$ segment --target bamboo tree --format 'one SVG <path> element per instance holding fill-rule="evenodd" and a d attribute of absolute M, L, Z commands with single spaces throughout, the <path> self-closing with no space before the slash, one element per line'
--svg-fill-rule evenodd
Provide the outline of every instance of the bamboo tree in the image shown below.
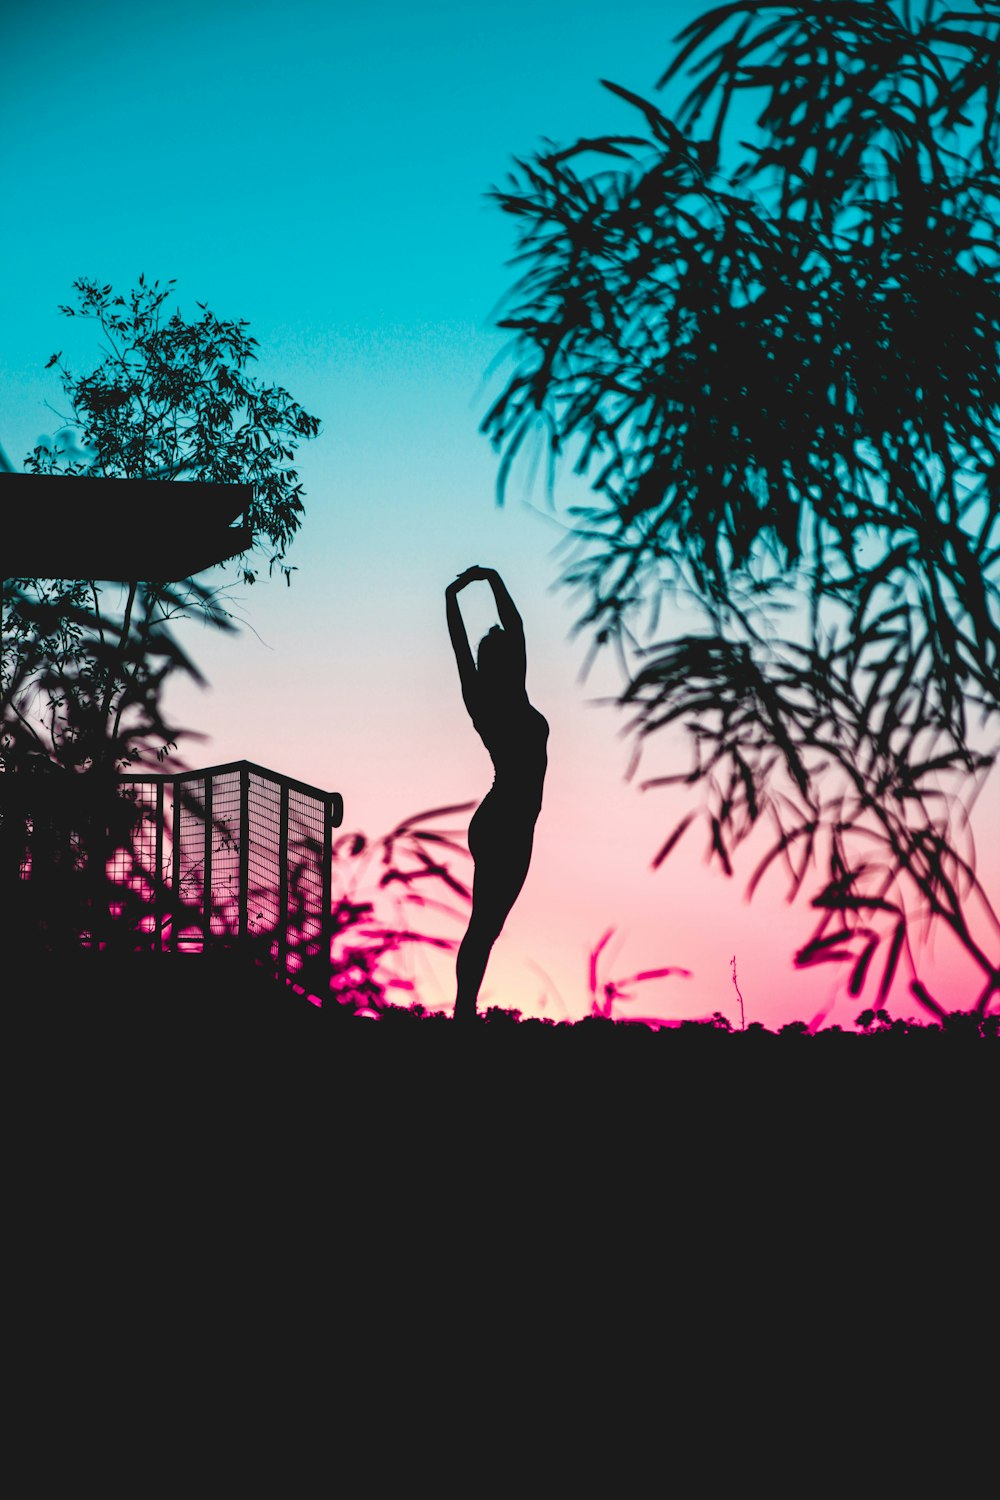
<path fill-rule="evenodd" d="M 586 139 L 519 161 L 508 185 L 493 197 L 517 223 L 519 275 L 500 326 L 510 331 L 513 370 L 483 423 L 500 456 L 501 499 L 517 453 L 537 440 L 590 478 L 594 499 L 569 514 L 572 544 L 563 579 L 586 599 L 580 625 L 621 652 L 637 750 L 675 723 L 687 729 L 692 765 L 667 777 L 701 789 L 711 857 L 731 875 L 735 848 L 756 829 L 774 831 L 764 867 L 784 861 L 794 894 L 814 871 L 819 926 L 798 960 L 849 962 L 852 994 L 876 973 L 882 1001 L 920 919 L 946 924 L 982 974 L 979 1007 L 1000 989 L 993 916 L 990 954 L 973 938 L 965 907 L 983 903 L 963 809 L 993 761 L 1000 694 L 998 482 L 1000 6 L 855 0 L 774 4 L 740 0 L 711 8 L 686 28 L 659 85 L 692 79 L 673 119 L 648 100 L 608 82 L 639 122 L 635 133 Z M 697 610 L 698 627 L 678 641 L 657 639 L 658 606 L 673 597 Z M 666 838 L 656 862 L 666 859 L 696 819 L 692 814 Z M 751 139 L 733 107 L 742 94 L 757 114 Z M 912 991 L 925 1005 L 936 1003 L 914 971 Z"/>

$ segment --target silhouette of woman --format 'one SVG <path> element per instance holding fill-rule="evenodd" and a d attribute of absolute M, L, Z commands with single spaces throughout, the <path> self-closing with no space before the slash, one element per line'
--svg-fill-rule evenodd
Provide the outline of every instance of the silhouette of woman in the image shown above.
<path fill-rule="evenodd" d="M 455 1020 L 475 1018 L 478 995 L 491 950 L 524 883 L 529 868 L 535 824 L 540 810 L 547 759 L 548 722 L 529 702 L 526 691 L 526 655 L 522 620 L 497 570 L 476 566 L 466 569 L 446 588 L 446 614 L 466 708 L 492 759 L 495 772 L 493 785 L 471 819 L 467 840 L 475 863 L 472 914 L 457 957 Z M 501 626 L 494 626 L 480 642 L 474 663 L 457 597 L 465 586 L 480 579 L 491 584 Z"/>

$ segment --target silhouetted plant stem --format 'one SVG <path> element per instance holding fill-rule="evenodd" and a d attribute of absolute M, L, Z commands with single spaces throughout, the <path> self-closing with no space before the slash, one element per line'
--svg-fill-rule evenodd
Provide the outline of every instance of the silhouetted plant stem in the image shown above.
<path fill-rule="evenodd" d="M 745 1030 L 745 1022 L 744 1001 L 738 984 L 736 968 L 736 958 L 734 954 L 731 960 L 732 976 L 734 986 L 739 1000 L 741 1015 L 741 1030 Z"/>

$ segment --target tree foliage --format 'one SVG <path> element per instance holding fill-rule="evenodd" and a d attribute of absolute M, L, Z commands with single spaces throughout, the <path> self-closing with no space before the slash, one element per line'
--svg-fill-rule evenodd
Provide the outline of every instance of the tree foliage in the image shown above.
<path fill-rule="evenodd" d="M 102 361 L 89 375 L 78 376 L 63 365 L 61 352 L 47 362 L 58 371 L 69 410 L 62 419 L 78 440 L 74 450 L 38 446 L 25 462 L 28 472 L 94 473 L 110 478 L 154 478 L 253 484 L 254 499 L 247 521 L 256 539 L 270 545 L 269 567 L 290 576 L 285 554 L 303 516 L 302 487 L 292 463 L 298 442 L 317 436 L 319 425 L 281 386 L 264 385 L 247 370 L 257 358 L 258 341 L 249 334 L 246 320 L 220 320 L 205 304 L 196 303 L 200 315 L 191 322 L 167 306 L 175 281 L 150 283 L 142 276 L 126 297 L 86 277 L 74 282 L 77 304 L 59 307 L 64 316 L 95 321 L 103 337 Z M 257 574 L 245 559 L 239 564 L 244 581 L 252 583 Z"/>
<path fill-rule="evenodd" d="M 190 321 L 168 306 L 174 284 L 140 279 L 126 297 L 89 278 L 75 281 L 76 302 L 59 309 L 68 318 L 92 320 L 100 331 L 102 358 L 90 374 L 76 374 L 54 353 L 46 366 L 58 371 L 65 405 L 56 441 L 40 442 L 24 462 L 29 473 L 252 484 L 253 501 L 247 520 L 256 542 L 269 552 L 268 566 L 290 578 L 287 550 L 303 515 L 302 488 L 292 461 L 299 441 L 315 436 L 320 426 L 281 386 L 263 384 L 248 372 L 258 349 L 245 321 L 220 320 L 203 303 Z M 169 631 L 169 620 L 192 612 L 218 626 L 230 623 L 218 596 L 194 580 L 167 586 L 136 580 L 129 587 L 122 611 L 108 606 L 120 591 L 93 580 L 17 579 L 5 583 L 3 686 L 3 764 L 41 758 L 71 770 L 126 764 L 139 756 L 169 748 L 178 731 L 164 720 L 163 687 L 175 669 L 199 675 Z M 237 561 L 243 582 L 254 583 L 258 565 L 252 552 Z"/>
<path fill-rule="evenodd" d="M 692 768 L 672 779 L 702 786 L 712 856 L 731 874 L 734 847 L 764 822 L 774 837 L 760 870 L 784 862 L 793 892 L 817 869 L 819 926 L 798 961 L 849 960 L 852 993 L 864 985 L 880 946 L 879 997 L 885 998 L 917 915 L 945 920 L 983 974 L 982 1004 L 1000 985 L 996 962 L 973 940 L 964 909 L 978 885 L 956 796 L 966 798 L 993 758 L 985 733 L 1000 705 L 998 418 L 1000 347 L 1000 261 L 995 227 L 1000 209 L 1000 6 L 854 0 L 774 4 L 739 0 L 712 8 L 686 28 L 660 86 L 688 71 L 693 80 L 673 120 L 649 101 L 608 82 L 642 122 L 635 134 L 586 139 L 524 159 L 496 200 L 517 222 L 519 277 L 501 325 L 512 332 L 513 371 L 483 424 L 501 455 L 501 493 L 518 450 L 542 433 L 553 461 L 564 454 L 591 480 L 594 499 L 569 513 L 575 545 L 564 579 L 586 598 L 581 624 L 621 647 L 629 678 L 622 695 L 639 745 L 675 722 L 688 730 Z M 656 640 L 658 602 L 673 596 L 699 612 L 698 630 L 671 641 Z M 664 859 L 695 819 L 687 817 L 660 850 Z M 737 102 L 744 93 L 757 121 L 749 133 Z"/>
<path fill-rule="evenodd" d="M 169 628 L 172 619 L 196 611 L 223 630 L 233 626 L 217 597 L 193 580 L 185 586 L 139 583 L 129 586 L 124 610 L 120 613 L 106 606 L 106 588 L 93 581 L 14 578 L 4 583 L 3 702 L 0 765 L 4 771 L 39 769 L 68 771 L 119 770 L 141 759 L 168 760 L 183 732 L 169 720 L 164 691 L 169 677 L 178 670 L 202 682 L 201 674 Z"/>

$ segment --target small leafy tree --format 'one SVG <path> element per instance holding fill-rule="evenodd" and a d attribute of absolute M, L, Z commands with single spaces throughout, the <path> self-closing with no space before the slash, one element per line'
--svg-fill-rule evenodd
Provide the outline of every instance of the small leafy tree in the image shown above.
<path fill-rule="evenodd" d="M 76 303 L 59 308 L 66 317 L 95 321 L 102 339 L 100 364 L 86 376 L 73 373 L 55 353 L 46 365 L 59 371 L 65 405 L 57 441 L 38 445 L 24 463 L 31 473 L 252 484 L 254 498 L 247 520 L 257 544 L 269 549 L 268 566 L 290 578 L 287 550 L 303 514 L 302 488 L 292 462 L 298 442 L 316 435 L 319 425 L 282 387 L 262 384 L 248 373 L 258 346 L 245 321 L 222 321 L 201 303 L 192 322 L 168 306 L 175 282 L 147 282 L 144 276 L 126 297 L 86 277 L 75 282 Z M 166 622 L 182 613 L 196 613 L 220 626 L 229 620 L 218 599 L 193 579 L 178 587 L 132 580 L 121 615 L 106 608 L 107 591 L 96 580 L 9 579 L 6 589 L 3 647 L 3 758 L 6 766 L 33 754 L 72 770 L 127 763 L 157 744 L 165 752 L 176 733 L 162 718 L 162 690 L 167 676 L 178 668 L 198 675 L 169 633 Z M 253 553 L 237 562 L 242 580 L 253 584 L 258 566 Z"/>
<path fill-rule="evenodd" d="M 689 66 L 696 79 L 673 120 L 647 100 L 608 83 L 639 115 L 641 132 L 549 148 L 522 162 L 496 201 L 518 222 L 521 277 L 509 296 L 514 370 L 483 424 L 501 455 L 500 497 L 514 457 L 533 434 L 591 478 L 595 500 L 570 512 L 573 550 L 564 579 L 587 599 L 580 624 L 621 649 L 637 749 L 674 723 L 688 731 L 691 769 L 646 782 L 700 785 L 712 856 L 729 875 L 736 845 L 769 825 L 774 838 L 752 882 L 782 861 L 794 894 L 815 869 L 818 927 L 798 962 L 849 961 L 851 993 L 859 993 L 881 948 L 880 1004 L 910 943 L 914 917 L 945 922 L 981 972 L 980 1008 L 1000 989 L 1000 964 L 971 934 L 969 902 L 982 900 L 964 813 L 991 764 L 1000 689 L 998 485 L 1000 6 L 855 0 L 770 4 L 739 0 L 711 8 L 685 30 L 661 86 Z M 666 597 L 687 601 L 700 617 L 696 631 L 672 641 L 657 640 L 658 606 Z M 733 103 L 742 92 L 758 102 L 755 137 L 734 142 Z M 669 856 L 697 815 L 689 813 L 665 841 L 655 863 Z M 936 1004 L 916 976 L 911 989 L 924 1004 Z"/>
<path fill-rule="evenodd" d="M 196 303 L 200 316 L 190 322 L 166 307 L 175 283 L 172 278 L 163 287 L 142 277 L 126 298 L 85 277 L 74 283 L 78 304 L 59 307 L 65 317 L 95 320 L 104 339 L 102 363 L 88 376 L 77 376 L 63 366 L 61 354 L 52 355 L 46 368 L 57 367 L 69 410 L 62 419 L 76 433 L 77 447 L 67 455 L 54 448 L 37 448 L 25 463 L 31 472 L 98 473 L 106 477 L 177 479 L 253 484 L 254 498 L 247 522 L 257 538 L 271 544 L 270 568 L 277 566 L 291 579 L 285 555 L 303 514 L 302 487 L 291 464 L 298 442 L 317 435 L 320 425 L 281 387 L 264 385 L 247 373 L 258 346 L 245 321 L 220 320 L 203 303 Z M 257 576 L 249 562 L 239 564 L 246 583 Z"/>

